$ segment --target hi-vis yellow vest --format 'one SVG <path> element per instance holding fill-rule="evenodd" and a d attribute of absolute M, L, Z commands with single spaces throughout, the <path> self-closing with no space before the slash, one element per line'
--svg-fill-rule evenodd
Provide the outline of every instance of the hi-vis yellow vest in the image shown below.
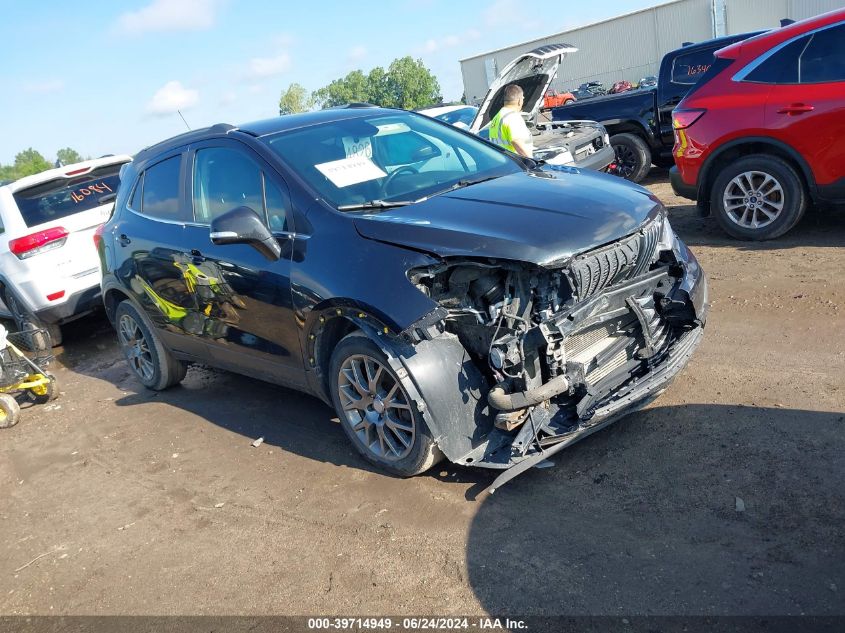
<path fill-rule="evenodd" d="M 506 119 L 512 115 L 520 116 L 516 110 L 502 108 L 494 117 L 491 122 L 489 130 L 489 140 L 494 143 L 512 152 L 516 153 L 516 149 L 512 142 L 512 133 L 509 125 Z"/>

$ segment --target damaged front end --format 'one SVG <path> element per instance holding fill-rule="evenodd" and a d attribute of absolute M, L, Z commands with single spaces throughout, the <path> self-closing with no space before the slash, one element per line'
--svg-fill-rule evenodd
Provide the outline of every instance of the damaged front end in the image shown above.
<path fill-rule="evenodd" d="M 458 415 L 443 400 L 425 393 L 438 443 L 452 462 L 507 470 L 492 488 L 657 396 L 681 369 L 700 341 L 708 307 L 706 277 L 691 252 L 674 234 L 662 208 L 634 233 L 596 249 L 561 260 L 533 264 L 511 261 L 453 258 L 407 273 L 412 283 L 439 305 L 437 326 L 428 323 L 425 333 L 418 331 L 415 345 L 421 356 L 436 354 L 442 367 L 429 375 L 459 366 L 458 389 L 464 402 L 475 401 L 473 429 L 463 429 Z"/>

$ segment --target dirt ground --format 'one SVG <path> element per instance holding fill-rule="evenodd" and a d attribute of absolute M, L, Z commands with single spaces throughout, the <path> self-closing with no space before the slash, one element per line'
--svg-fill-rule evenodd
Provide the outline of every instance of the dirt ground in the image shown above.
<path fill-rule="evenodd" d="M 374 472 L 349 446 L 331 410 L 314 398 L 216 370 L 192 368 L 183 386 L 162 394 L 143 390 L 119 355 L 113 331 L 103 318 L 86 318 L 69 326 L 56 365 L 63 393 L 55 403 L 26 410 L 19 426 L 0 432 L 0 614 L 613 614 L 845 614 L 845 212 L 812 213 L 784 239 L 764 244 L 732 242 L 686 201 L 673 197 L 665 171 L 655 170 L 647 184 L 670 208 L 675 229 L 699 257 L 709 277 L 713 304 L 704 343 L 672 387 L 649 407 L 557 455 L 554 468 L 530 471 L 488 498 L 475 495 L 492 481 L 492 473 L 442 464 L 426 475 L 405 481 Z"/>

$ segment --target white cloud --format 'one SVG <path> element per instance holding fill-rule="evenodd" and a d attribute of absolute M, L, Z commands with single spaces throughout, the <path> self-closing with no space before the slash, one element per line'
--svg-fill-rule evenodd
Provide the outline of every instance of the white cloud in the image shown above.
<path fill-rule="evenodd" d="M 219 102 L 221 106 L 228 106 L 234 103 L 239 98 L 236 92 L 231 90 L 226 92 L 220 97 Z"/>
<path fill-rule="evenodd" d="M 479 39 L 482 33 L 475 29 L 470 29 L 460 34 L 451 34 L 445 37 L 438 39 L 429 39 L 419 48 L 417 52 L 426 53 L 433 53 L 443 50 L 457 47 L 467 42 Z"/>
<path fill-rule="evenodd" d="M 221 0 L 152 0 L 149 4 L 136 11 L 132 11 L 121 14 L 118 18 L 116 24 L 117 30 L 124 33 L 139 34 L 145 32 L 178 31 L 193 30 L 206 30 L 214 25 L 217 11 L 222 4 Z"/>
<path fill-rule="evenodd" d="M 544 23 L 530 16 L 530 13 L 526 12 L 523 4 L 515 0 L 496 0 L 489 7 L 482 12 L 483 23 L 489 28 L 496 28 L 507 27 L 511 29 L 518 28 L 525 31 L 536 31 L 542 29 Z"/>
<path fill-rule="evenodd" d="M 250 60 L 247 66 L 246 77 L 251 80 L 262 79 L 275 76 L 283 73 L 289 69 L 291 65 L 290 55 L 286 52 L 282 52 L 272 57 L 257 57 Z"/>
<path fill-rule="evenodd" d="M 362 45 L 357 45 L 350 49 L 348 55 L 348 59 L 353 62 L 359 61 L 366 57 L 368 52 L 366 47 Z"/>
<path fill-rule="evenodd" d="M 59 92 L 63 90 L 65 86 L 65 81 L 57 79 L 53 79 L 51 80 L 29 82 L 25 83 L 22 88 L 24 92 L 36 94 L 47 94 Z"/>
<path fill-rule="evenodd" d="M 147 106 L 147 112 L 154 115 L 165 115 L 174 113 L 178 110 L 188 109 L 196 104 L 199 99 L 199 94 L 197 90 L 185 88 L 179 81 L 169 81 L 160 88 L 153 96 Z"/>

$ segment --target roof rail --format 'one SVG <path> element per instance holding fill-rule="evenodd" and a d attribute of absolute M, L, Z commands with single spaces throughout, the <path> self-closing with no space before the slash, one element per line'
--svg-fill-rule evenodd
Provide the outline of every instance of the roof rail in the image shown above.
<path fill-rule="evenodd" d="M 376 108 L 380 106 L 365 102 L 350 102 L 350 103 L 334 106 L 329 109 L 344 109 L 367 108 Z"/>

